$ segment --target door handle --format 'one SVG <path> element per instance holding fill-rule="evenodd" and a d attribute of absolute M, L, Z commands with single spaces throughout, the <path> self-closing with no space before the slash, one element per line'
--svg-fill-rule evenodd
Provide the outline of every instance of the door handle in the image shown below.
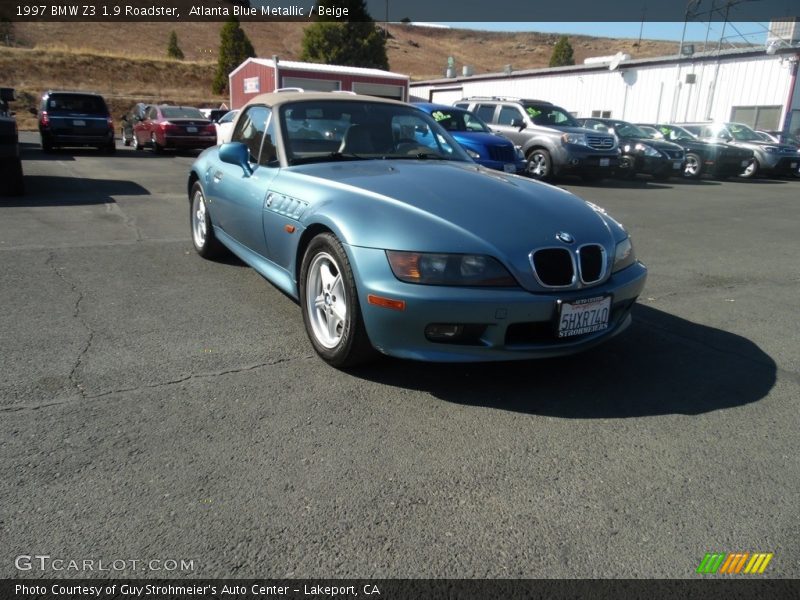
<path fill-rule="evenodd" d="M 216 171 L 213 176 L 215 182 L 218 182 L 222 180 L 223 174 L 221 171 Z"/>

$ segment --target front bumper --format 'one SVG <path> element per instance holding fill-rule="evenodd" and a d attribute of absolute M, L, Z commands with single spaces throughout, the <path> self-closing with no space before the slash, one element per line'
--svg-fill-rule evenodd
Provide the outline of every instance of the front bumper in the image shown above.
<path fill-rule="evenodd" d="M 685 159 L 675 159 L 663 157 L 653 157 L 641 155 L 626 155 L 633 164 L 635 172 L 659 177 L 672 176 L 682 176 L 685 163 Z"/>
<path fill-rule="evenodd" d="M 603 174 L 610 176 L 619 164 L 619 154 L 617 150 L 609 151 L 603 151 L 593 150 L 587 147 L 575 145 L 562 145 L 553 157 L 553 166 L 556 174 Z"/>
<path fill-rule="evenodd" d="M 488 159 L 476 159 L 477 163 L 487 168 L 504 172 L 510 172 L 518 174 L 524 174 L 528 164 L 524 161 L 507 162 Z M 512 165 L 514 170 L 512 171 L 508 171 L 506 165 Z"/>
<path fill-rule="evenodd" d="M 373 346 L 385 354 L 401 358 L 443 362 L 479 362 L 543 358 L 577 353 L 600 343 L 622 332 L 631 323 L 630 308 L 643 290 L 646 278 L 646 269 L 640 262 L 615 274 L 602 285 L 577 291 L 533 293 L 521 288 L 466 288 L 407 284 L 396 279 L 392 273 L 383 250 L 348 246 L 347 250 L 356 280 L 361 309 L 368 335 Z M 559 340 L 555 333 L 557 301 L 596 297 L 605 294 L 612 295 L 612 309 L 608 330 Z M 469 345 L 433 342 L 425 337 L 425 327 L 433 323 L 453 323 L 485 326 L 479 338 Z M 401 311 L 375 306 L 367 302 L 370 294 L 405 302 L 405 309 Z"/>
<path fill-rule="evenodd" d="M 762 153 L 757 157 L 760 163 L 761 171 L 766 174 L 781 176 L 792 175 L 796 173 L 800 167 L 800 154 L 792 156 L 783 154 L 778 154 Z"/>

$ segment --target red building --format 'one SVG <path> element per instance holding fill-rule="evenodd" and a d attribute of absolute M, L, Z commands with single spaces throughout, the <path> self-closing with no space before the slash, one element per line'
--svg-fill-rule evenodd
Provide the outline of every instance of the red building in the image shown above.
<path fill-rule="evenodd" d="M 409 76 L 377 69 L 288 61 L 280 61 L 277 56 L 271 59 L 249 58 L 229 74 L 229 86 L 232 110 L 240 108 L 252 98 L 259 94 L 271 92 L 277 89 L 295 87 L 310 91 L 327 91 L 340 90 L 406 101 L 408 97 Z"/>

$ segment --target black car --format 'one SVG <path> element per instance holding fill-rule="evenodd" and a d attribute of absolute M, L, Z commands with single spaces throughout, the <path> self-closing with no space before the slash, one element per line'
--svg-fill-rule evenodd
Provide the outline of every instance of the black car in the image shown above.
<path fill-rule="evenodd" d="M 102 96 L 93 93 L 58 91 L 47 91 L 42 95 L 38 111 L 30 109 L 37 117 L 43 152 L 49 152 L 58 147 L 78 147 L 93 146 L 108 153 L 115 152 L 114 123 L 106 103 Z"/>
<path fill-rule="evenodd" d="M 121 123 L 120 132 L 123 145 L 130 146 L 133 139 L 133 128 L 136 123 L 137 122 L 143 119 L 144 113 L 148 105 L 144 103 L 137 103 L 124 115 L 120 119 Z"/>
<path fill-rule="evenodd" d="M 717 178 L 724 178 L 738 176 L 753 161 L 753 152 L 745 148 L 740 148 L 723 142 L 706 141 L 700 140 L 687 130 L 679 126 L 668 124 L 638 124 L 655 129 L 664 139 L 680 145 L 686 153 L 686 161 L 683 174 L 688 178 L 700 178 L 705 172 Z"/>
<path fill-rule="evenodd" d="M 18 138 L 18 131 L 14 113 L 10 111 L 7 104 L 15 99 L 15 90 L 11 88 L 0 88 L 0 196 L 7 195 L 11 196 L 22 195 L 24 191 L 24 185 Z"/>
<path fill-rule="evenodd" d="M 664 180 L 676 175 L 682 175 L 684 167 L 685 157 L 683 148 L 675 143 L 651 138 L 647 133 L 631 123 L 622 120 L 603 118 L 589 118 L 579 120 L 584 128 L 605 133 L 612 133 L 616 135 L 621 155 L 617 172 L 620 177 L 631 178 L 640 173 L 650 175 L 657 180 Z"/>

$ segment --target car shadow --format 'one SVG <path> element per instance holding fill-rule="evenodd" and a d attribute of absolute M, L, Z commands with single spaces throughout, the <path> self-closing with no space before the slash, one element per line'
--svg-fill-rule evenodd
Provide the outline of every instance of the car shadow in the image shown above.
<path fill-rule="evenodd" d="M 787 184 L 791 180 L 785 180 L 765 178 L 751 178 L 733 177 L 727 180 L 729 181 L 741 184 L 772 184 L 783 185 Z"/>
<path fill-rule="evenodd" d="M 610 176 L 606 178 L 597 180 L 584 180 L 579 178 L 563 179 L 557 180 L 557 185 L 573 185 L 577 187 L 604 188 L 627 189 L 671 189 L 671 182 L 656 182 L 655 180 L 642 177 L 638 177 L 630 179 L 626 179 Z"/>
<path fill-rule="evenodd" d="M 26 196 L 4 198 L 0 203 L 1 207 L 70 206 L 114 203 L 113 196 L 134 196 L 151 195 L 148 190 L 135 182 L 126 180 L 94 179 L 86 179 L 74 177 L 33 175 L 25 175 Z"/>
<path fill-rule="evenodd" d="M 456 364 L 429 363 L 388 359 L 351 371 L 354 376 L 383 384 L 425 392 L 442 401 L 552 417 L 582 419 L 629 418 L 672 414 L 695 415 L 748 404 L 764 398 L 776 383 L 776 363 L 752 341 L 735 334 L 698 324 L 647 306 L 635 305 L 633 323 L 628 331 L 600 346 L 581 354 L 554 359 L 498 363 Z"/>

